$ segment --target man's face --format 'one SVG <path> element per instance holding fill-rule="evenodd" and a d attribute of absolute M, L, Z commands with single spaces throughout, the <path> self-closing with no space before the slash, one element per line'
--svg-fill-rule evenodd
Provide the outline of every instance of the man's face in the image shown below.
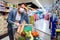
<path fill-rule="evenodd" d="M 23 13 L 25 10 L 25 5 L 23 4 L 19 6 L 18 7 L 18 11 L 19 13 Z"/>
<path fill-rule="evenodd" d="M 21 13 L 25 12 L 25 10 L 24 9 L 20 7 L 19 9 L 18 7 L 18 12 Z"/>
<path fill-rule="evenodd" d="M 21 8 L 24 8 L 27 7 L 23 4 L 22 3 Z"/>

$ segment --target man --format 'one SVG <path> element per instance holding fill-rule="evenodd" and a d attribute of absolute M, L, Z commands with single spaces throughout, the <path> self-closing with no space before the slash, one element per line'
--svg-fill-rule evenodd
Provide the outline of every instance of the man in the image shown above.
<path fill-rule="evenodd" d="M 57 16 L 54 12 L 50 18 L 51 28 L 51 40 L 56 40 L 56 25 L 58 21 L 58 20 Z"/>
<path fill-rule="evenodd" d="M 27 21 L 25 22 L 29 24 L 29 18 L 24 11 L 24 9 L 22 7 L 23 4 L 18 4 L 18 9 L 14 9 L 10 11 L 7 19 L 8 25 L 8 32 L 10 40 L 14 40 L 14 34 L 13 30 L 16 31 L 17 31 L 18 26 L 23 22 L 23 20 Z M 24 7 L 24 6 L 23 5 L 23 7 Z M 14 25 L 16 26 L 13 26 Z"/>

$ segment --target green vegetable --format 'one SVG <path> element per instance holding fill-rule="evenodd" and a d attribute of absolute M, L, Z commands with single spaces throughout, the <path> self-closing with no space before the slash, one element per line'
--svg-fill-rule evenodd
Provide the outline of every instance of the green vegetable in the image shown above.
<path fill-rule="evenodd" d="M 25 40 L 25 38 L 21 36 L 17 39 L 20 40 Z"/>
<path fill-rule="evenodd" d="M 26 32 L 26 37 L 30 37 L 30 33 L 28 32 Z"/>

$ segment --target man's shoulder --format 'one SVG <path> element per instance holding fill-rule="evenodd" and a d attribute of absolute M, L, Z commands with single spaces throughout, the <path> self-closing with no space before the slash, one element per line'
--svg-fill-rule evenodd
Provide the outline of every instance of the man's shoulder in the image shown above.
<path fill-rule="evenodd" d="M 17 9 L 13 9 L 9 12 L 13 12 L 17 11 Z"/>
<path fill-rule="evenodd" d="M 23 12 L 22 15 L 24 16 L 28 15 L 27 14 Z"/>

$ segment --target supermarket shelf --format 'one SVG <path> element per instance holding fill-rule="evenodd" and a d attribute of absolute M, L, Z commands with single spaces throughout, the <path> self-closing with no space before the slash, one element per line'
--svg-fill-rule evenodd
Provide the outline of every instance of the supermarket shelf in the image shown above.
<path fill-rule="evenodd" d="M 0 14 L 4 15 L 9 13 L 10 12 L 0 11 Z"/>
<path fill-rule="evenodd" d="M 56 34 L 57 40 L 60 40 L 60 29 L 56 29 L 56 33 L 58 34 Z"/>
<path fill-rule="evenodd" d="M 2 31 L 1 31 L 0 35 L 0 39 L 4 38 L 4 37 L 8 36 L 7 28 L 5 29 Z"/>
<path fill-rule="evenodd" d="M 56 32 L 60 32 L 60 29 L 56 29 Z"/>
<path fill-rule="evenodd" d="M 4 38 L 4 37 L 8 36 L 8 33 L 4 33 L 6 34 L 0 35 L 0 39 Z"/>
<path fill-rule="evenodd" d="M 7 13 L 9 12 L 1 11 L 0 12 L 1 13 Z"/>

